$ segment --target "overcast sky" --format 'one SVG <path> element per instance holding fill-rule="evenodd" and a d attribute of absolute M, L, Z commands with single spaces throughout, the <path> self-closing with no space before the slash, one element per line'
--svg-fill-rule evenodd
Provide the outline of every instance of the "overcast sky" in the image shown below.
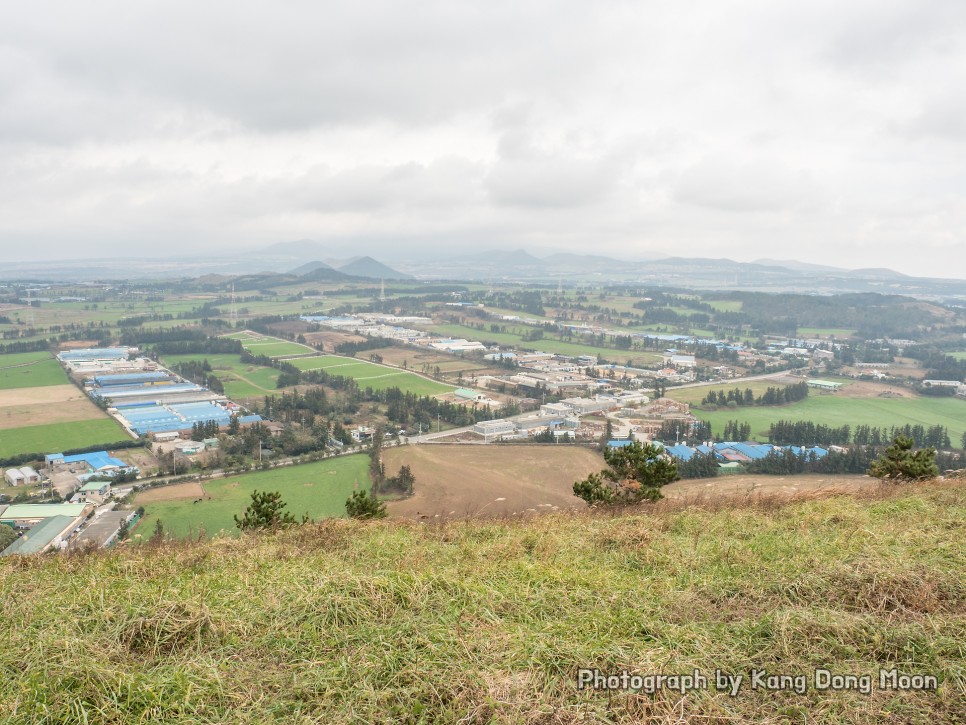
<path fill-rule="evenodd" d="M 889 267 L 912 274 L 966 278 L 966 5 L 962 0 L 749 0 L 509 1 L 197 2 L 48 2 L 37 0 L 0 6 L 0 260 L 242 250 L 306 237 L 333 244 L 333 256 L 366 253 L 399 257 L 401 248 L 568 250 L 646 258 L 649 254 L 802 260 L 848 267 Z"/>

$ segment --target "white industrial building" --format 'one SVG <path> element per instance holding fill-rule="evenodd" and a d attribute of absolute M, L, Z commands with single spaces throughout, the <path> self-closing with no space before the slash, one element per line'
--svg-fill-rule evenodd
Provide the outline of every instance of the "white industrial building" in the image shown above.
<path fill-rule="evenodd" d="M 696 367 L 696 359 L 694 355 L 686 354 L 672 354 L 664 356 L 663 360 L 665 365 L 677 368 L 692 368 Z"/>
<path fill-rule="evenodd" d="M 609 399 L 603 398 L 579 398 L 568 398 L 561 401 L 562 404 L 567 406 L 575 413 L 579 415 L 584 415 L 599 412 L 618 407 L 617 401 L 613 398 Z"/>
<path fill-rule="evenodd" d="M 540 407 L 540 416 L 546 416 L 565 417 L 570 416 L 573 412 L 571 407 L 562 403 L 552 403 L 548 404 L 545 404 Z"/>
<path fill-rule="evenodd" d="M 517 428 L 511 421 L 502 419 L 496 420 L 482 421 L 473 425 L 473 431 L 478 434 L 484 437 L 484 441 L 515 433 Z"/>
<path fill-rule="evenodd" d="M 40 482 L 41 478 L 39 473 L 31 467 L 27 466 L 20 469 L 20 473 L 23 475 L 25 484 L 37 483 Z"/>
<path fill-rule="evenodd" d="M 25 485 L 25 478 L 22 472 L 19 469 L 14 468 L 6 470 L 4 477 L 9 485 L 14 486 Z"/>

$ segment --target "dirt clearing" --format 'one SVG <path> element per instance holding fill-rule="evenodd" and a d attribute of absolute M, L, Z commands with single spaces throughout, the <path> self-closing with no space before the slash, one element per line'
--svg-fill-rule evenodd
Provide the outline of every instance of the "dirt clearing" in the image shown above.
<path fill-rule="evenodd" d="M 385 452 L 384 461 L 387 475 L 395 475 L 401 465 L 410 465 L 416 480 L 413 497 L 389 503 L 387 508 L 391 516 L 403 518 L 460 518 L 470 516 L 497 516 L 584 507 L 584 503 L 573 495 L 572 486 L 575 481 L 603 468 L 604 464 L 600 454 L 587 448 L 571 446 L 427 445 L 408 445 Z"/>
<path fill-rule="evenodd" d="M 0 408 L 4 407 L 51 404 L 77 400 L 88 401 L 87 397 L 73 384 L 58 385 L 0 390 Z"/>
<path fill-rule="evenodd" d="M 0 429 L 10 429 L 28 426 L 83 421 L 103 418 L 104 413 L 73 385 L 56 385 L 4 390 L 0 390 Z"/>
<path fill-rule="evenodd" d="M 777 476 L 755 475 L 724 475 L 711 479 L 694 479 L 672 483 L 664 487 L 662 491 L 667 498 L 685 498 L 708 499 L 724 497 L 747 496 L 751 497 L 788 496 L 854 492 L 860 490 L 879 487 L 881 483 L 877 480 L 864 475 L 799 475 Z"/>
<path fill-rule="evenodd" d="M 203 498 L 206 494 L 201 484 L 196 482 L 184 483 L 150 489 L 138 494 L 136 500 L 139 505 L 153 502 Z"/>

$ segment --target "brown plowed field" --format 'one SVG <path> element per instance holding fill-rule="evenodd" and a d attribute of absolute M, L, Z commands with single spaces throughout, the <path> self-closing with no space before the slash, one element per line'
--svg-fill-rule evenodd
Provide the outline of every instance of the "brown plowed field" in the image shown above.
<path fill-rule="evenodd" d="M 141 505 L 152 502 L 178 500 L 185 499 L 197 499 L 205 496 L 205 491 L 201 484 L 196 482 L 189 482 L 169 486 L 165 486 L 147 490 L 142 492 L 137 495 L 137 503 Z"/>
<path fill-rule="evenodd" d="M 104 414 L 72 384 L 0 390 L 0 429 L 9 429 L 27 426 L 91 420 L 103 418 Z"/>
<path fill-rule="evenodd" d="M 573 446 L 425 445 L 401 446 L 384 452 L 386 475 L 395 475 L 401 465 L 410 465 L 415 477 L 414 495 L 404 500 L 388 502 L 390 516 L 420 520 L 482 516 L 495 517 L 586 507 L 584 503 L 573 495 L 573 482 L 605 467 L 601 454 L 589 448 Z M 774 476 L 723 475 L 718 478 L 678 481 L 662 489 L 668 499 L 692 500 L 696 503 L 709 503 L 722 498 L 743 498 L 749 500 L 819 495 L 860 490 L 880 486 L 876 480 L 860 475 L 825 476 L 821 475 Z"/>

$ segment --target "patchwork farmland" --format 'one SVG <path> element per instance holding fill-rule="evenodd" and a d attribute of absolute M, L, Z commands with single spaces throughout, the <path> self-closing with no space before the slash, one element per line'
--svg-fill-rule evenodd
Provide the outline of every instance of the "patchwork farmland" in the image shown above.
<path fill-rule="evenodd" d="M 59 363 L 47 351 L 16 354 L 0 355 L 0 459 L 30 453 L 43 453 L 104 443 L 113 443 L 128 437 L 121 427 L 94 404 L 74 385 L 70 383 Z"/>

